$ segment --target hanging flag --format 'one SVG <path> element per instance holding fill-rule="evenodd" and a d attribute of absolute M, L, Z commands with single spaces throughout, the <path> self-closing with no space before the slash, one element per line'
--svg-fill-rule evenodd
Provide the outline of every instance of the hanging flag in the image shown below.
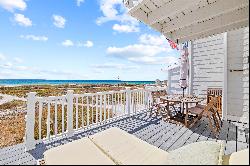
<path fill-rule="evenodd" d="M 179 50 L 178 45 L 174 42 L 168 39 L 167 39 L 172 49 L 176 49 Z"/>

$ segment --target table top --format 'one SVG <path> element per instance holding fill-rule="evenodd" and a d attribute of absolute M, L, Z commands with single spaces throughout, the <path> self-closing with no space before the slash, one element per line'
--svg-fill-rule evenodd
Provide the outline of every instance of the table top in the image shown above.
<path fill-rule="evenodd" d="M 160 99 L 171 102 L 176 102 L 191 103 L 195 103 L 200 102 L 203 100 L 195 97 L 189 97 L 175 96 L 161 96 Z"/>
<path fill-rule="evenodd" d="M 176 97 L 162 96 L 159 98 L 165 101 L 177 102 L 181 102 L 181 98 Z"/>

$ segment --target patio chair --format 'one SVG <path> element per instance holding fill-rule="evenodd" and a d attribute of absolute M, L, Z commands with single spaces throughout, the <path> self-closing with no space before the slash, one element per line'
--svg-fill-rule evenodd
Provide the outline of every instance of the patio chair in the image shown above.
<path fill-rule="evenodd" d="M 160 96 L 164 95 L 164 92 L 157 91 L 153 91 L 152 93 L 151 91 L 152 101 L 152 106 L 149 108 L 150 112 L 150 116 L 149 114 L 150 118 L 153 114 L 156 114 L 156 116 L 161 115 L 161 107 L 164 103 L 160 101 Z M 165 90 L 165 95 L 167 95 L 166 91 Z"/>
<path fill-rule="evenodd" d="M 222 122 L 218 113 L 218 108 L 217 110 L 216 105 L 218 101 L 218 97 L 212 97 L 208 104 L 204 106 L 199 104 L 194 107 L 189 108 L 188 113 L 196 116 L 196 117 L 192 122 L 192 124 L 190 124 L 190 128 L 191 127 L 199 120 L 203 117 L 205 117 L 207 118 L 209 123 L 209 127 L 210 127 L 214 135 L 215 136 L 217 137 L 221 128 L 222 124 Z"/>
<path fill-rule="evenodd" d="M 167 110 L 166 109 L 167 103 L 166 103 L 159 98 L 163 96 L 168 96 L 167 92 L 165 91 L 167 90 L 163 90 L 161 91 L 155 91 L 151 93 L 153 101 L 152 106 L 149 110 L 150 110 L 150 117 L 154 114 L 156 114 L 157 117 L 159 115 L 164 116 L 164 114 L 165 114 Z M 176 112 L 177 110 L 177 109 L 175 105 L 175 103 L 170 103 L 170 107 L 172 107 Z"/>
<path fill-rule="evenodd" d="M 49 165 L 64 165 L 68 164 L 83 165 L 185 165 L 207 165 L 238 164 L 249 164 L 249 156 L 248 158 L 249 151 L 248 149 L 225 156 L 224 154 L 225 146 L 223 141 L 203 141 L 189 144 L 175 150 L 167 152 L 150 144 L 123 130 L 114 127 L 106 130 L 70 143 L 52 148 L 44 152 L 44 159 L 38 160 L 38 164 Z"/>

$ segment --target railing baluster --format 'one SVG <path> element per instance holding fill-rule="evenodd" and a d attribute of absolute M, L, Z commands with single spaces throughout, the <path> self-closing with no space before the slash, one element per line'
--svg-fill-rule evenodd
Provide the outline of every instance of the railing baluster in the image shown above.
<path fill-rule="evenodd" d="M 57 107 L 57 100 L 55 100 L 55 116 L 54 120 L 55 122 L 54 127 L 55 135 L 56 137 L 58 133 L 57 129 L 58 127 L 57 120 L 57 110 L 58 112 Z"/>
<path fill-rule="evenodd" d="M 103 96 L 101 92 L 100 97 L 100 122 L 102 122 L 102 117 L 103 109 L 102 111 L 103 101 Z"/>
<path fill-rule="evenodd" d="M 98 123 L 98 94 L 96 94 L 96 123 Z"/>
<path fill-rule="evenodd" d="M 72 90 L 68 90 L 67 93 L 66 97 L 67 101 L 67 136 L 69 136 L 69 137 L 74 135 L 73 119 L 73 105 L 74 93 L 73 95 L 74 91 Z"/>
<path fill-rule="evenodd" d="M 117 117 L 120 107 L 119 109 L 120 105 L 120 100 L 119 91 L 117 94 L 117 104 L 116 115 Z"/>
<path fill-rule="evenodd" d="M 39 117 L 38 115 L 39 123 L 39 131 L 38 129 L 39 133 L 39 142 L 40 142 L 42 138 L 41 133 L 42 132 L 41 128 L 42 124 L 41 126 L 42 120 L 42 115 L 43 105 L 41 104 L 43 104 L 41 100 L 39 103 Z"/>
<path fill-rule="evenodd" d="M 51 138 L 50 137 L 50 112 L 51 107 L 50 103 L 51 104 L 49 99 L 48 104 L 47 117 L 47 139 Z"/>
<path fill-rule="evenodd" d="M 114 115 L 114 93 L 112 91 L 111 98 L 112 110 L 111 114 L 113 114 L 111 116 L 113 119 Z"/>
<path fill-rule="evenodd" d="M 94 121 L 93 122 L 94 118 L 94 112 L 93 114 L 94 110 L 94 99 L 93 101 L 94 96 L 92 94 L 91 97 L 92 100 L 91 105 L 91 110 L 92 112 L 91 113 L 92 117 L 91 115 L 92 119 L 92 125 Z"/>
<path fill-rule="evenodd" d="M 75 99 L 76 105 L 75 103 L 76 111 L 76 120 L 75 118 L 76 122 L 76 129 L 78 129 L 78 97 L 77 95 Z"/>
<path fill-rule="evenodd" d="M 108 110 L 107 108 L 108 114 L 108 121 L 110 118 L 110 92 L 108 95 L 108 100 L 107 98 L 108 102 L 107 100 L 108 106 Z"/>
<path fill-rule="evenodd" d="M 127 113 L 126 110 L 126 95 L 125 97 L 126 93 L 127 92 L 123 92 L 122 95 L 122 99 L 123 97 L 122 101 L 123 105 L 122 104 L 123 108 L 123 113 L 126 114 Z"/>
<path fill-rule="evenodd" d="M 82 97 L 82 107 L 81 105 L 82 110 L 81 117 L 82 123 L 82 127 L 84 127 L 84 97 Z"/>
<path fill-rule="evenodd" d="M 117 114 L 117 93 L 114 93 L 114 116 L 118 115 Z"/>
<path fill-rule="evenodd" d="M 104 122 L 106 122 L 106 93 L 104 93 Z"/>
<path fill-rule="evenodd" d="M 64 124 L 65 126 L 64 122 L 64 118 L 65 114 L 64 116 L 65 108 L 64 110 L 65 104 L 63 100 L 62 102 L 62 133 L 66 132 L 65 131 Z"/>
<path fill-rule="evenodd" d="M 87 128 L 89 125 L 89 96 L 85 96 L 87 97 Z"/>

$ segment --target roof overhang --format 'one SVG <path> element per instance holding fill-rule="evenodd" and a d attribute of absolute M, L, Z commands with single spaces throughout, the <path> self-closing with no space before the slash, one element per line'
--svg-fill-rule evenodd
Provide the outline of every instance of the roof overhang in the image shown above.
<path fill-rule="evenodd" d="M 131 0 L 129 7 L 129 14 L 133 17 L 143 22 L 151 27 L 156 30 L 160 32 L 167 38 L 178 43 L 205 37 L 220 33 L 239 28 L 249 26 L 249 0 Z M 130 5 L 135 1 L 136 5 Z"/>

